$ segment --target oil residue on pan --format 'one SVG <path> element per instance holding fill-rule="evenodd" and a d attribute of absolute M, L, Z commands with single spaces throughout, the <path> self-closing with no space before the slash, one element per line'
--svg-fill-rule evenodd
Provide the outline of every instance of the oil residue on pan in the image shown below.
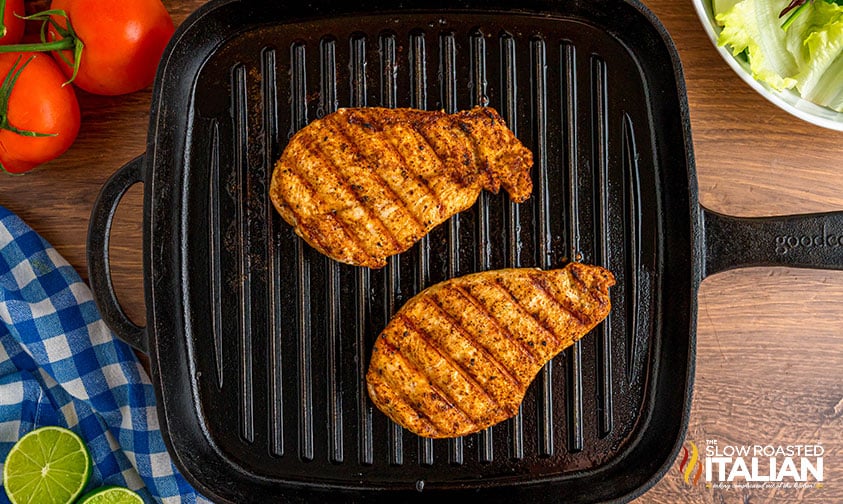
<path fill-rule="evenodd" d="M 172 260 L 151 261 L 149 286 L 170 292 L 153 299 L 152 364 L 170 448 L 186 476 L 203 491 L 222 500 L 402 498 L 446 492 L 478 492 L 492 503 L 517 496 L 543 501 L 595 501 L 633 495 L 659 477 L 684 432 L 693 349 L 687 305 L 666 340 L 660 294 L 665 280 L 661 159 L 680 161 L 676 176 L 687 182 L 691 162 L 685 137 L 687 117 L 675 55 L 655 21 L 637 4 L 607 1 L 568 5 L 570 11 L 436 10 L 338 12 L 266 5 L 209 4 L 194 17 L 158 78 L 161 89 L 186 93 L 170 105 L 163 94 L 153 116 L 176 132 L 182 123 L 188 135 L 169 141 L 158 127 L 151 186 L 152 255 Z M 477 105 L 494 106 L 534 155 L 533 196 L 523 204 L 512 204 L 505 194 L 483 194 L 470 210 L 455 216 L 379 271 L 342 265 L 309 248 L 276 213 L 266 194 L 272 169 L 288 138 L 311 120 L 342 107 L 371 105 L 457 111 Z M 518 416 L 478 434 L 451 440 L 420 439 L 391 423 L 369 403 L 364 379 L 374 339 L 400 305 L 430 284 L 467 273 L 507 267 L 560 267 L 572 259 L 608 267 L 616 275 L 612 314 L 586 338 L 548 364 L 532 384 Z M 660 373 L 672 373 L 671 390 L 655 386 Z M 682 290 L 692 292 L 692 276 L 688 273 Z M 179 218 L 158 219 L 170 210 Z"/>
<path fill-rule="evenodd" d="M 455 15 L 435 18 L 434 30 L 414 16 L 365 17 L 349 22 L 324 23 L 317 37 L 307 25 L 284 27 L 284 45 L 276 28 L 259 28 L 216 52 L 199 75 L 196 108 L 209 125 L 211 178 L 221 185 L 208 192 L 211 215 L 228 217 L 212 223 L 210 236 L 217 284 L 210 287 L 212 313 L 230 314 L 209 332 L 195 335 L 194 345 L 212 356 L 199 392 L 203 404 L 237 404 L 239 437 L 227 435 L 234 426 L 232 416 L 207 416 L 210 433 L 227 433 L 216 442 L 227 451 L 251 450 L 258 437 L 267 445 L 252 455 L 256 471 L 267 476 L 313 478 L 315 464 L 344 463 L 325 474 L 361 472 L 368 481 L 394 481 L 396 472 L 424 479 L 427 486 L 457 479 L 458 474 L 483 476 L 484 484 L 521 470 L 532 478 L 569 472 L 605 463 L 630 434 L 642 399 L 642 364 L 635 373 L 634 359 L 646 356 L 648 340 L 633 337 L 636 325 L 647 334 L 647 313 L 640 317 L 641 272 L 655 269 L 654 249 L 642 251 L 639 162 L 653 162 L 639 153 L 636 136 L 648 133 L 645 93 L 633 63 L 616 40 L 588 25 L 510 18 L 507 30 L 496 16 Z M 505 196 L 484 194 L 471 211 L 454 216 L 411 251 L 393 258 L 383 272 L 351 267 L 324 258 L 298 239 L 266 200 L 268 180 L 285 138 L 312 119 L 342 106 L 405 106 L 456 111 L 477 104 L 494 105 L 535 156 L 533 198 L 523 205 L 512 204 Z M 431 283 L 474 271 L 519 266 L 555 267 L 574 257 L 611 267 L 622 280 L 611 318 L 597 332 L 544 369 L 517 419 L 472 437 L 440 442 L 410 438 L 370 409 L 362 376 L 376 335 L 400 304 Z M 229 89 L 229 108 L 220 117 L 204 111 L 205 102 L 217 103 L 220 90 Z M 268 310 L 254 310 L 257 299 L 269 297 Z M 389 26 L 389 31 L 359 32 L 360 27 Z M 442 464 L 443 473 L 425 468 Z M 389 448 L 376 457 L 375 446 Z M 237 355 L 237 366 L 224 365 Z M 282 136 L 278 146 L 266 142 Z M 243 51 L 249 40 L 256 49 Z"/>

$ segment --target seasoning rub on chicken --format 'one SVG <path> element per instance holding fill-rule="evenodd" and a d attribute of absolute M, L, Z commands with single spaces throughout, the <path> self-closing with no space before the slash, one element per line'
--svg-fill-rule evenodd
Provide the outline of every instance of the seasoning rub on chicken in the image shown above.
<path fill-rule="evenodd" d="M 271 182 L 270 197 L 279 213 L 308 244 L 337 261 L 374 268 L 385 267 L 387 257 L 404 251 L 449 217 L 470 208 L 483 188 L 496 193 L 502 185 L 514 202 L 524 202 L 530 195 L 533 186 L 529 173 L 533 163 L 531 151 L 522 145 L 495 110 L 479 107 L 453 114 L 437 111 L 369 107 L 341 109 L 309 124 L 293 136 L 275 166 Z"/>
<path fill-rule="evenodd" d="M 515 415 L 529 385 L 543 366 L 557 354 L 581 338 L 607 316 L 610 310 L 609 288 L 616 282 L 612 273 L 602 267 L 571 263 L 564 268 L 546 271 L 524 268 L 482 272 L 452 279 L 433 285 L 412 298 L 399 310 L 376 340 L 366 378 L 370 397 L 375 405 L 395 422 L 420 436 L 434 438 L 457 437 L 477 432 Z"/>

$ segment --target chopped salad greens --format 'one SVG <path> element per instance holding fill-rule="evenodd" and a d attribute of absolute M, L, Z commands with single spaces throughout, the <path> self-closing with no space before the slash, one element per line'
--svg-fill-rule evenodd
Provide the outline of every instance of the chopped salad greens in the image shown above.
<path fill-rule="evenodd" d="M 722 28 L 718 41 L 719 46 L 728 46 L 733 54 L 747 59 L 754 78 L 777 90 L 794 89 L 805 99 L 843 113 L 843 0 L 713 0 L 715 19 Z"/>

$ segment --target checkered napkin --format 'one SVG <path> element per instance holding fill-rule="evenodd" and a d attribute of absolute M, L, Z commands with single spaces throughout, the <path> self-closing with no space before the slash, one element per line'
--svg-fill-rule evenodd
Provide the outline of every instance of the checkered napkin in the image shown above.
<path fill-rule="evenodd" d="M 93 470 L 88 490 L 104 485 L 126 486 L 138 491 L 146 502 L 184 503 L 209 502 L 194 491 L 174 467 L 164 445 L 157 418 L 154 393 L 148 377 L 129 346 L 115 338 L 100 317 L 89 289 L 76 272 L 48 243 L 12 213 L 0 206 L 0 468 L 13 444 L 24 434 L 39 426 L 60 425 L 72 429 L 84 439 L 92 456 Z M 0 490 L 0 502 L 8 502 L 4 491 Z"/>

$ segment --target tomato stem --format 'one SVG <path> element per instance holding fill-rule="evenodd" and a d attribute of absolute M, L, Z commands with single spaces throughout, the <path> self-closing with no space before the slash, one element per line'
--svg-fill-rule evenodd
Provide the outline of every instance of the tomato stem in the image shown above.
<path fill-rule="evenodd" d="M 55 136 L 58 134 L 52 133 L 43 133 L 21 129 L 9 123 L 8 114 L 9 99 L 12 91 L 19 77 L 26 67 L 35 57 L 34 55 L 30 56 L 22 65 L 18 66 L 22 57 L 20 54 L 0 85 L 0 129 L 4 129 L 26 137 L 42 137 Z"/>
<path fill-rule="evenodd" d="M 64 63 L 73 68 L 72 76 L 63 84 L 70 84 L 77 76 L 84 47 L 84 43 L 76 34 L 72 26 L 71 21 L 64 10 L 50 9 L 24 17 L 25 20 L 42 21 L 40 33 L 41 42 L 7 45 L 0 45 L 0 53 L 13 52 L 53 52 L 59 56 Z M 47 26 L 52 26 L 60 38 L 56 40 L 47 41 Z M 73 49 L 73 61 L 72 63 L 60 52 Z M 63 17 L 66 21 L 66 25 L 62 26 L 55 20 L 54 16 Z"/>
<path fill-rule="evenodd" d="M 0 45 L 0 53 L 15 52 L 45 52 L 67 50 L 71 49 L 75 47 L 75 41 L 73 40 L 65 38 L 49 42 L 27 43 L 22 44 Z"/>

